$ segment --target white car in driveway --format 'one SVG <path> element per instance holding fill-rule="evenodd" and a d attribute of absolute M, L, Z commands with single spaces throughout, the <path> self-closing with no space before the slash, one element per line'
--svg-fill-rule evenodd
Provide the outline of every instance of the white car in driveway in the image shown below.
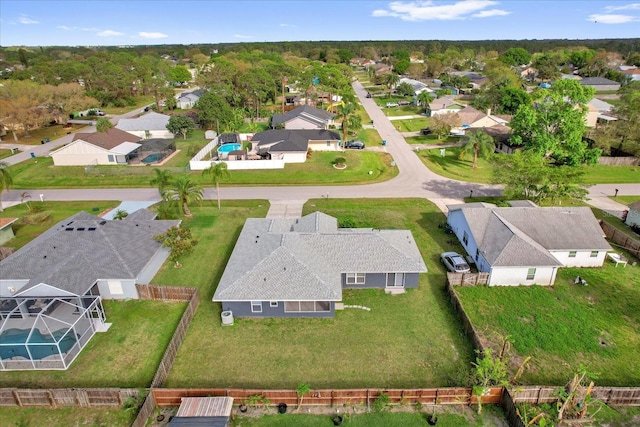
<path fill-rule="evenodd" d="M 445 252 L 441 254 L 440 259 L 448 271 L 458 273 L 470 273 L 471 271 L 469 266 L 463 256 L 455 252 Z"/>

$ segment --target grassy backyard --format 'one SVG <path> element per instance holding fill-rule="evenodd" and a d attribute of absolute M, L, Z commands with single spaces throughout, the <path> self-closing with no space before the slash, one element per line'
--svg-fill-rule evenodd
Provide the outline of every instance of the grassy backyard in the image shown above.
<path fill-rule="evenodd" d="M 67 371 L 14 371 L 1 373 L 3 387 L 34 388 L 101 387 L 143 388 L 149 386 L 170 339 L 187 304 L 137 300 L 123 301 L 108 300 L 103 302 L 108 323 L 113 323 L 108 332 L 95 334 Z"/>
<path fill-rule="evenodd" d="M 134 411 L 128 411 L 121 409 L 111 409 L 95 407 L 66 407 L 54 409 L 30 407 L 4 407 L 0 409 L 0 426 L 6 427 L 13 426 L 19 427 L 40 426 L 58 427 L 73 426 L 86 426 L 117 427 L 130 426 L 134 420 L 136 415 Z"/>
<path fill-rule="evenodd" d="M 164 266 L 154 280 L 154 284 L 170 284 L 183 283 L 201 288 L 203 301 L 191 325 L 186 339 L 181 348 L 167 383 L 168 387 L 230 386 L 239 387 L 292 388 L 302 380 L 314 387 L 389 387 L 440 386 L 456 384 L 459 373 L 467 371 L 472 353 L 445 295 L 443 286 L 444 276 L 437 259 L 448 237 L 436 226 L 445 219 L 435 206 L 424 200 L 385 200 L 383 210 L 379 200 L 313 200 L 307 203 L 305 212 L 319 210 L 355 222 L 357 226 L 381 228 L 407 228 L 412 230 L 430 271 L 421 277 L 419 288 L 398 296 L 389 296 L 378 290 L 346 291 L 343 295 L 344 303 L 369 307 L 371 311 L 352 309 L 338 312 L 335 319 L 238 319 L 232 329 L 220 326 L 220 305 L 209 302 L 245 218 L 250 216 L 263 217 L 267 208 L 266 204 L 225 204 L 220 212 L 210 205 L 194 209 L 195 219 L 185 221 L 200 240 L 197 253 L 183 259 L 183 268 L 176 270 Z M 203 259 L 209 268 L 202 268 Z"/>
<path fill-rule="evenodd" d="M 350 150 L 345 152 L 313 152 L 307 162 L 298 164 L 287 164 L 283 170 L 230 171 L 230 180 L 222 182 L 222 185 L 297 185 L 334 184 L 363 184 L 384 181 L 397 176 L 398 170 L 390 165 L 392 160 L 390 154 L 365 151 Z M 27 160 L 11 167 L 14 174 L 13 189 L 48 188 L 62 187 L 67 188 L 147 187 L 154 174 L 154 167 L 108 166 L 96 166 L 87 172 L 84 167 L 54 167 L 51 157 Z M 187 147 L 160 169 L 166 168 L 174 173 L 186 172 L 186 166 L 188 162 Z M 208 186 L 212 185 L 207 177 L 203 177 L 201 171 L 189 172 L 194 182 Z M 345 157 L 348 168 L 341 170 L 333 168 L 332 161 L 337 157 Z M 185 142 L 189 144 L 204 144 L 204 140 L 197 138 Z M 370 176 L 369 171 L 374 171 Z"/>
<path fill-rule="evenodd" d="M 430 123 L 430 119 L 425 117 L 426 118 L 418 118 L 407 120 L 393 120 L 392 123 L 396 129 L 400 132 L 415 132 L 420 130 L 420 129 L 428 127 Z"/>
<path fill-rule="evenodd" d="M 566 383 L 583 363 L 600 376 L 595 385 L 630 386 L 640 386 L 640 320 L 640 277 L 637 266 L 617 267 L 607 260 L 603 268 L 580 269 L 572 268 L 561 269 L 554 287 L 473 287 L 455 288 L 466 310 L 480 335 L 495 347 L 505 335 L 512 338 L 513 369 L 527 356 L 532 356 L 531 363 L 521 379 L 523 383 L 561 385 Z M 573 279 L 578 275 L 585 279 L 589 286 L 580 286 L 573 284 Z"/>
<path fill-rule="evenodd" d="M 473 161 L 472 156 L 467 156 L 463 159 L 460 159 L 461 148 L 457 147 L 445 148 L 445 157 L 441 156 L 440 149 L 433 149 L 421 150 L 417 152 L 418 156 L 428 169 L 437 174 L 446 177 L 462 181 L 481 183 L 489 183 L 491 176 L 491 169 L 489 163 L 483 158 L 478 158 L 478 168 L 472 169 Z"/>

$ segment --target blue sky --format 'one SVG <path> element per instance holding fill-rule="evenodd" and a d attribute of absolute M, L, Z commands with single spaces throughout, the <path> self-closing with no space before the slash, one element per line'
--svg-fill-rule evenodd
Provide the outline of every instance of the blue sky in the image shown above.
<path fill-rule="evenodd" d="M 0 0 L 0 46 L 77 45 L 195 44 L 200 43 L 327 40 L 422 40 L 552 39 L 617 38 L 640 38 L 640 1 L 619 1 L 523 0 L 383 1 L 317 0 L 264 1 L 178 1 L 162 0 L 100 1 L 96 0 L 56 1 Z"/>

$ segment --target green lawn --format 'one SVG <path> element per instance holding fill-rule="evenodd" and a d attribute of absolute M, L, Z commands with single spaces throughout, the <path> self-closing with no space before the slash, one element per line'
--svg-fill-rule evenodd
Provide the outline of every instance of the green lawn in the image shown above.
<path fill-rule="evenodd" d="M 420 412 L 412 412 L 405 408 L 406 412 L 394 412 L 350 413 L 345 414 L 341 411 L 344 420 L 342 425 L 357 427 L 422 427 L 427 425 L 426 419 L 431 414 L 424 410 Z M 483 427 L 502 426 L 506 425 L 506 421 L 500 408 L 487 406 L 480 416 L 468 407 L 461 407 L 439 408 L 437 425 L 447 427 Z M 239 416 L 234 420 L 233 427 L 320 427 L 332 425 L 330 415 L 289 414 L 267 415 L 257 417 Z"/>
<path fill-rule="evenodd" d="M 11 150 L 5 149 L 0 149 L 0 160 L 4 159 L 13 155 Z M 19 151 L 16 152 L 16 153 L 17 154 Z"/>
<path fill-rule="evenodd" d="M 636 183 L 640 182 L 640 166 L 620 166 L 598 165 L 586 167 L 586 172 L 584 176 L 584 182 L 587 184 L 599 184 L 622 183 Z"/>
<path fill-rule="evenodd" d="M 405 137 L 405 141 L 410 144 L 427 144 L 431 145 L 446 144 L 458 143 L 461 139 L 458 137 L 448 136 L 443 139 L 438 139 L 437 135 L 431 135 L 423 136 L 419 136 Z"/>
<path fill-rule="evenodd" d="M 457 147 L 446 148 L 444 158 L 440 154 L 440 149 L 434 149 L 420 150 L 417 154 L 428 169 L 437 174 L 446 177 L 462 181 L 481 183 L 489 183 L 491 178 L 491 169 L 489 163 L 483 158 L 478 158 L 478 169 L 472 169 L 473 161 L 472 156 L 467 156 L 463 159 L 460 159 L 461 148 Z"/>
<path fill-rule="evenodd" d="M 628 206 L 629 205 L 637 201 L 640 201 L 640 195 L 633 195 L 629 196 L 615 196 L 617 197 L 612 196 L 608 197 L 612 200 L 617 202 Z"/>
<path fill-rule="evenodd" d="M 461 333 L 459 324 L 444 293 L 444 275 L 437 256 L 443 251 L 448 236 L 436 226 L 444 220 L 443 214 L 432 204 L 424 200 L 311 200 L 305 207 L 305 213 L 317 210 L 356 222 L 356 226 L 383 228 L 407 228 L 412 230 L 430 271 L 421 276 L 419 288 L 397 296 L 385 295 L 382 290 L 352 290 L 343 292 L 344 303 L 371 307 L 371 311 L 352 309 L 338 312 L 334 319 L 237 319 L 234 327 L 221 327 L 220 322 L 220 306 L 210 300 L 245 218 L 250 216 L 263 217 L 268 207 L 224 203 L 221 212 L 210 205 L 193 209 L 195 218 L 186 222 L 200 240 L 197 251 L 182 261 L 183 268 L 176 270 L 166 267 L 154 278 L 154 284 L 184 284 L 200 287 L 202 301 L 168 379 L 167 387 L 240 387 L 293 388 L 303 380 L 313 387 L 403 387 L 456 385 L 459 373 L 468 370 L 472 354 L 471 348 Z M 208 268 L 202 268 L 204 259 Z"/>
<path fill-rule="evenodd" d="M 45 201 L 43 204 L 36 195 L 32 193 L 31 198 L 25 198 L 26 203 L 8 208 L 0 213 L 0 218 L 20 218 L 11 225 L 16 236 L 5 244 L 18 250 L 27 243 L 50 228 L 58 222 L 81 211 L 85 211 L 92 214 L 97 215 L 114 208 L 118 206 L 120 202 L 114 201 L 70 202 L 57 202 Z M 29 212 L 28 205 L 32 208 L 33 212 Z"/>
<path fill-rule="evenodd" d="M 333 185 L 364 184 L 389 180 L 398 174 L 397 168 L 390 166 L 392 159 L 390 154 L 351 150 L 344 152 L 313 152 L 305 163 L 286 165 L 284 169 L 273 170 L 231 171 L 229 180 L 221 185 L 311 185 L 326 184 Z M 149 183 L 154 175 L 154 167 L 104 166 L 94 167 L 93 172 L 87 173 L 84 167 L 54 167 L 51 157 L 27 160 L 11 167 L 14 174 L 13 189 L 48 188 L 62 187 L 66 188 L 149 187 Z M 187 161 L 186 150 L 160 168 L 167 168 L 174 173 L 181 173 L 183 163 Z M 201 171 L 190 172 L 194 182 L 211 187 L 210 179 L 203 177 Z M 337 157 L 344 157 L 347 161 L 347 168 L 343 170 L 334 169 L 332 162 Z M 188 144 L 205 144 L 197 137 Z"/>
<path fill-rule="evenodd" d="M 419 131 L 420 129 L 428 127 L 430 123 L 430 119 L 425 117 L 426 118 L 419 118 L 407 120 L 396 120 L 392 121 L 392 123 L 396 129 L 400 132 L 412 132 Z"/>
<path fill-rule="evenodd" d="M 42 140 L 49 138 L 52 140 L 63 136 L 70 132 L 82 132 L 88 125 L 75 124 L 69 129 L 63 128 L 63 125 L 48 125 L 41 128 L 32 130 L 26 135 L 21 133 L 18 134 L 18 141 L 15 141 L 12 133 L 8 132 L 6 136 L 3 137 L 3 141 L 9 143 L 16 142 L 20 144 L 33 145 L 40 145 Z"/>
<path fill-rule="evenodd" d="M 135 412 L 118 409 L 111 409 L 96 407 L 89 408 L 85 407 L 63 407 L 55 409 L 30 407 L 2 407 L 0 410 L 0 426 L 7 427 L 11 426 L 22 427 L 39 426 L 58 427 L 81 426 L 118 427 L 129 426 L 135 419 Z"/>
<path fill-rule="evenodd" d="M 532 356 L 532 360 L 521 381 L 527 384 L 540 384 L 561 385 L 566 383 L 578 369 L 581 363 L 600 375 L 596 385 L 626 386 L 640 386 L 640 275 L 636 266 L 616 267 L 607 260 L 602 268 L 563 268 L 559 273 L 554 287 L 463 287 L 455 288 L 477 331 L 495 347 L 500 343 L 500 337 L 508 336 L 513 339 L 514 368 L 524 357 Z M 578 274 L 588 282 L 587 287 L 574 285 L 573 280 Z"/>
<path fill-rule="evenodd" d="M 166 303 L 158 301 L 148 301 L 138 300 L 120 301 L 108 300 L 103 302 L 107 320 L 112 325 L 106 333 L 98 333 L 92 338 L 69 368 L 64 371 L 19 371 L 5 372 L 1 373 L 3 387 L 33 388 L 100 387 L 144 388 L 149 386 L 171 337 L 186 307 L 186 303 Z"/>
<path fill-rule="evenodd" d="M 412 106 L 403 106 L 387 108 L 383 106 L 385 106 L 387 102 L 395 102 L 393 101 L 389 101 L 385 98 L 379 98 L 383 101 L 382 104 L 382 110 L 386 116 L 390 117 L 420 115 L 424 115 L 424 111 L 420 107 Z"/>

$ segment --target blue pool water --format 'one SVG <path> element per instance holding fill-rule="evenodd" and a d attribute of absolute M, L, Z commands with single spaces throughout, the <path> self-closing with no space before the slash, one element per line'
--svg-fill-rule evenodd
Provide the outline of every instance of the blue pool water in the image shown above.
<path fill-rule="evenodd" d="M 42 335 L 38 329 L 34 330 L 29 343 L 26 343 L 30 330 L 12 329 L 7 329 L 0 336 L 0 354 L 0 358 L 4 359 L 8 359 L 15 356 L 21 356 L 28 359 L 29 355 L 26 348 L 28 344 L 33 359 L 38 360 L 53 354 L 59 354 L 54 342 L 60 339 L 66 330 L 55 331 L 52 337 L 48 335 Z M 61 352 L 67 352 L 72 348 L 76 341 L 72 330 L 59 343 Z"/>
<path fill-rule="evenodd" d="M 228 153 L 232 151 L 239 150 L 242 148 L 242 144 L 233 143 L 229 143 L 231 144 L 225 144 L 219 147 L 217 151 L 220 153 Z"/>
<path fill-rule="evenodd" d="M 163 159 L 166 155 L 165 153 L 155 153 L 147 156 L 143 159 L 140 161 L 143 163 L 149 164 L 150 163 L 154 163 L 158 162 Z"/>

